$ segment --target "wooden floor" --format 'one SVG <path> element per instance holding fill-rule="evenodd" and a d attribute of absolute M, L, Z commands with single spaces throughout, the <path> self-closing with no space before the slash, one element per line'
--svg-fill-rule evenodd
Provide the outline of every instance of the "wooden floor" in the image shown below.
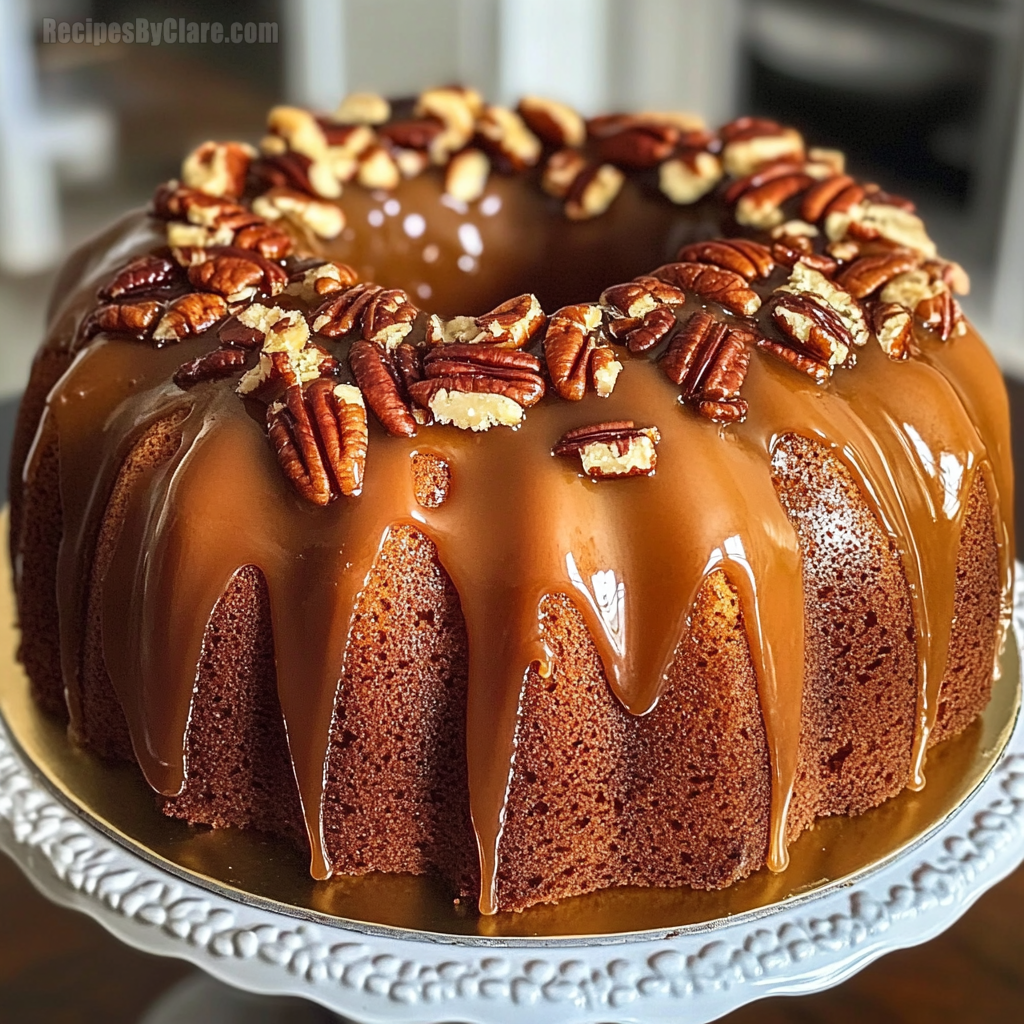
<path fill-rule="evenodd" d="M 980 899 L 954 927 L 926 945 L 887 955 L 842 985 L 821 994 L 796 998 L 775 998 L 750 1005 L 724 1019 L 729 1024 L 998 1024 L 1024 1020 L 1024 872 L 1023 868 Z M 11 863 L 0 856 L 0 1024 L 135 1024 L 141 1012 L 158 994 L 190 971 L 186 964 L 140 954 L 123 946 L 85 915 L 54 906 L 37 894 Z M 1024 467 L 1024 385 L 1009 386 L 1015 412 L 1014 431 L 1019 467 Z M 1024 503 L 1018 490 L 1017 521 L 1024 525 Z M 0 434 L 3 430 L 4 410 L 0 408 Z"/>

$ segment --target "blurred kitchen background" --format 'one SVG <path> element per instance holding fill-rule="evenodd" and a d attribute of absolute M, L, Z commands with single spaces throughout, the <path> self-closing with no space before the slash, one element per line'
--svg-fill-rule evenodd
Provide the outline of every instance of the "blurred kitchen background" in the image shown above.
<path fill-rule="evenodd" d="M 351 88 L 405 96 L 431 84 L 463 80 L 504 101 L 529 89 L 573 102 L 586 113 L 629 107 L 693 109 L 715 124 L 746 111 L 794 123 L 816 143 L 844 148 L 853 170 L 917 200 L 943 252 L 965 264 L 975 285 L 965 305 L 1009 372 L 1024 376 L 1024 108 L 1021 103 L 1024 0 L 258 0 L 244 4 L 227 0 L 0 0 L 0 398 L 20 391 L 42 328 L 42 306 L 61 255 L 126 208 L 146 202 L 155 182 L 175 174 L 183 152 L 206 138 L 259 138 L 266 108 L 282 99 L 330 109 Z M 170 17 L 187 21 L 277 23 L 278 41 L 235 45 L 43 42 L 44 18 L 70 22 L 162 21 Z"/>

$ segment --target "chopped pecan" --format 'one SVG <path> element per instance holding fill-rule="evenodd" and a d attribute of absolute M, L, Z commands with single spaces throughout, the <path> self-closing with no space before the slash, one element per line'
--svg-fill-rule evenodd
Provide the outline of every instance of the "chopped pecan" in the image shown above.
<path fill-rule="evenodd" d="M 572 220 L 585 220 L 599 216 L 605 212 L 620 192 L 625 180 L 623 173 L 612 164 L 591 165 L 576 176 L 566 195 L 564 210 L 567 217 Z"/>
<path fill-rule="evenodd" d="M 572 108 L 560 102 L 531 95 L 522 97 L 517 108 L 519 114 L 530 129 L 546 143 L 555 147 L 581 147 L 586 139 L 586 125 L 582 117 Z"/>
<path fill-rule="evenodd" d="M 173 376 L 173 382 L 184 391 L 203 382 L 228 376 L 241 369 L 245 364 L 247 354 L 243 349 L 227 346 L 222 346 L 181 365 Z"/>
<path fill-rule="evenodd" d="M 598 397 L 608 397 L 613 393 L 618 377 L 622 370 L 622 366 L 611 347 L 606 345 L 599 345 L 591 351 L 590 364 L 590 371 L 591 383 Z"/>
<path fill-rule="evenodd" d="M 737 273 L 748 282 L 760 278 L 767 278 L 775 268 L 775 262 L 769 249 L 762 244 L 749 240 L 736 238 L 712 240 L 694 243 L 681 249 L 677 257 L 682 262 L 704 263 Z"/>
<path fill-rule="evenodd" d="M 410 437 L 416 434 L 416 424 L 401 394 L 383 353 L 375 344 L 364 340 L 356 340 L 349 349 L 349 364 L 368 405 L 387 432 L 393 436 L 403 436 Z"/>
<path fill-rule="evenodd" d="M 267 410 L 268 434 L 277 454 L 282 470 L 300 495 L 314 504 L 324 506 L 336 496 L 336 492 L 346 495 L 356 495 L 361 491 L 368 440 L 365 406 L 358 388 L 325 379 L 313 381 L 305 390 L 299 385 L 292 385 L 286 390 L 284 401 L 272 403 Z"/>
<path fill-rule="evenodd" d="M 98 292 L 98 298 L 106 301 L 119 299 L 136 292 L 144 292 L 167 287 L 181 281 L 180 269 L 177 263 L 168 257 L 154 254 L 146 254 L 135 258 L 119 271 L 111 281 Z"/>
<path fill-rule="evenodd" d="M 937 333 L 942 341 L 946 341 L 955 334 L 960 335 L 966 333 L 966 325 L 960 305 L 947 288 L 944 286 L 935 294 L 922 299 L 915 309 L 915 313 L 925 324 Z"/>
<path fill-rule="evenodd" d="M 479 94 L 472 90 L 459 87 L 445 87 L 426 91 L 419 96 L 414 111 L 416 116 L 436 118 L 444 128 L 429 143 L 429 153 L 434 163 L 443 164 L 453 154 L 468 144 L 474 133 L 476 119 L 482 110 L 483 104 Z"/>
<path fill-rule="evenodd" d="M 751 344 L 756 340 L 752 333 L 717 321 L 707 311 L 698 311 L 690 316 L 682 330 L 676 334 L 659 365 L 670 379 L 683 388 L 682 397 L 684 401 L 694 404 L 702 416 L 717 422 L 735 422 L 745 418 L 748 410 L 747 402 L 739 395 L 749 365 Z"/>
<path fill-rule="evenodd" d="M 379 94 L 367 92 L 350 93 L 343 99 L 333 115 L 334 120 L 342 124 L 351 125 L 382 125 L 389 120 L 391 113 L 390 103 Z"/>
<path fill-rule="evenodd" d="M 125 333 L 139 340 L 146 338 L 163 309 L 162 303 L 154 300 L 141 300 L 136 302 L 104 304 L 96 308 L 84 321 L 81 330 L 83 339 L 89 339 L 100 333 Z"/>
<path fill-rule="evenodd" d="M 238 142 L 220 143 L 209 141 L 200 145 L 187 156 L 182 165 L 182 180 L 185 185 L 199 190 L 211 196 L 240 198 L 245 190 L 246 179 L 250 164 L 257 154 L 255 149 L 247 144 Z"/>
<path fill-rule="evenodd" d="M 176 342 L 187 336 L 199 334 L 207 330 L 228 315 L 227 303 L 220 295 L 208 293 L 196 292 L 185 295 L 173 301 L 157 324 L 152 335 L 153 340 L 160 345 Z"/>
<path fill-rule="evenodd" d="M 597 152 L 600 160 L 628 169 L 639 170 L 653 168 L 672 155 L 679 139 L 679 131 L 674 126 L 649 123 L 630 126 L 620 131 L 598 138 Z"/>
<path fill-rule="evenodd" d="M 849 265 L 837 276 L 836 282 L 858 299 L 866 298 L 898 275 L 917 268 L 920 262 L 916 254 L 906 249 L 900 249 L 880 255 L 862 257 Z"/>
<path fill-rule="evenodd" d="M 552 153 L 545 165 L 541 181 L 542 188 L 548 194 L 556 198 L 565 199 L 574 183 L 587 167 L 586 157 L 577 149 L 565 148 Z"/>
<path fill-rule="evenodd" d="M 408 296 L 402 289 L 385 289 L 374 294 L 361 313 L 362 339 L 381 345 L 389 353 L 409 334 L 419 311 L 410 301 Z"/>
<path fill-rule="evenodd" d="M 748 285 L 744 278 L 735 272 L 696 262 L 677 262 L 662 266 L 653 272 L 653 276 L 676 287 L 693 291 L 704 300 L 717 302 L 736 315 L 750 316 L 760 308 L 761 299 Z"/>
<path fill-rule="evenodd" d="M 253 199 L 252 210 L 269 222 L 284 218 L 319 238 L 330 239 L 337 237 L 345 227 L 345 217 L 340 207 L 336 204 L 314 199 L 302 191 L 276 187 Z M 242 246 L 249 249 L 256 246 Z"/>
<path fill-rule="evenodd" d="M 655 472 L 657 459 L 656 447 L 660 440 L 660 434 L 656 427 L 636 427 L 633 421 L 609 421 L 570 430 L 563 435 L 552 450 L 556 456 L 579 456 L 584 473 L 593 479 L 607 479 L 651 475 Z"/>
<path fill-rule="evenodd" d="M 501 106 L 486 106 L 477 119 L 476 130 L 480 142 L 501 166 L 509 170 L 518 171 L 535 165 L 541 156 L 542 146 L 540 141 L 517 112 Z"/>
<path fill-rule="evenodd" d="M 561 398 L 571 401 L 581 400 L 585 393 L 590 356 L 597 342 L 597 333 L 603 322 L 602 309 L 596 305 L 578 304 L 560 308 L 550 319 L 544 341 L 544 352 L 547 368 L 554 388 Z"/>
<path fill-rule="evenodd" d="M 538 299 L 532 293 L 525 293 L 506 301 L 488 312 L 477 317 L 456 317 L 446 321 L 434 314 L 430 317 L 427 324 L 426 339 L 430 346 L 455 343 L 466 344 L 486 343 L 514 349 L 523 348 L 543 326 L 546 319 Z"/>
<path fill-rule="evenodd" d="M 853 344 L 859 346 L 866 344 L 869 334 L 863 310 L 855 298 L 847 291 L 802 260 L 794 265 L 787 283 L 781 286 L 777 291 L 809 296 L 819 304 L 829 309 L 840 319 Z"/>
<path fill-rule="evenodd" d="M 282 383 L 287 386 L 306 383 L 324 377 L 335 377 L 339 369 L 336 359 L 319 346 L 310 342 L 299 349 L 279 344 L 276 339 L 277 331 L 272 329 L 268 334 L 257 364 L 243 375 L 236 386 L 236 393 L 243 396 L 264 391 L 272 385 Z M 287 326 L 282 324 L 283 329 L 287 330 Z"/>
<path fill-rule="evenodd" d="M 253 303 L 236 313 L 235 319 L 243 327 L 255 332 L 263 344 L 264 349 L 268 351 L 286 351 L 297 353 L 305 347 L 309 340 L 309 329 L 305 318 L 300 311 L 273 306 L 269 307 L 259 303 Z M 223 342 L 250 348 L 240 335 L 237 340 L 226 341 L 223 331 L 220 336 Z"/>
<path fill-rule="evenodd" d="M 876 303 L 871 312 L 871 321 L 873 329 L 883 350 L 891 359 L 898 360 L 906 359 L 910 353 L 913 334 L 913 318 L 911 312 L 898 303 Z"/>
<path fill-rule="evenodd" d="M 705 122 L 699 116 L 683 111 L 641 111 L 633 113 L 615 113 L 597 116 L 589 119 L 586 123 L 587 131 L 590 137 L 599 140 L 636 127 L 654 126 L 659 127 L 671 127 L 681 134 L 684 144 L 704 146 L 712 142 L 712 136 L 707 132 Z"/>
<path fill-rule="evenodd" d="M 829 369 L 846 361 L 854 341 L 851 333 L 838 314 L 831 308 L 811 295 L 777 292 L 772 300 L 771 318 L 792 347 Z"/>
<path fill-rule="evenodd" d="M 376 144 L 360 156 L 356 178 L 359 184 L 366 189 L 373 190 L 377 189 L 392 190 L 398 186 L 401 180 L 401 173 L 395 160 L 389 150 L 382 146 Z"/>
<path fill-rule="evenodd" d="M 673 203 L 687 205 L 695 202 L 713 189 L 723 176 L 723 170 L 719 158 L 712 153 L 697 149 L 683 152 L 673 158 L 662 163 L 659 168 L 659 188 Z"/>
<path fill-rule="evenodd" d="M 445 171 L 445 192 L 453 198 L 465 203 L 473 202 L 482 196 L 486 187 L 490 170 L 490 159 L 481 149 L 467 148 L 452 156 Z"/>
<path fill-rule="evenodd" d="M 292 274 L 286 293 L 297 295 L 310 304 L 357 284 L 358 276 L 352 267 L 336 261 L 327 261 L 308 266 Z"/>
<path fill-rule="evenodd" d="M 194 287 L 222 295 L 230 302 L 242 301 L 258 296 L 272 296 L 282 293 L 287 283 L 287 274 L 279 264 L 270 261 L 253 251 L 230 247 L 213 247 L 206 250 L 202 262 L 193 263 L 188 269 L 188 278 Z"/>

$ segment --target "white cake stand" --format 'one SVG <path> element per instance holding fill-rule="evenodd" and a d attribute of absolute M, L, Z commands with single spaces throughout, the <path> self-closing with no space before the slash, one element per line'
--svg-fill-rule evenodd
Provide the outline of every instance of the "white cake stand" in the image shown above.
<path fill-rule="evenodd" d="M 447 937 L 388 927 L 303 919 L 188 881 L 117 843 L 57 799 L 16 747 L 0 719 L 0 844 L 47 898 L 90 914 L 118 938 L 142 951 L 189 960 L 218 982 L 196 975 L 171 992 L 147 1017 L 148 1024 L 193 1020 L 311 1022 L 325 1018 L 315 1007 L 288 1000 L 255 1000 L 229 990 L 306 999 L 363 1024 L 429 1024 L 455 1020 L 472 1024 L 599 1024 L 603 1022 L 710 1021 L 748 1002 L 773 995 L 809 993 L 835 985 L 887 952 L 924 942 L 953 924 L 982 893 L 1009 874 L 1024 860 L 1024 725 L 1019 717 L 1003 754 L 988 778 L 950 817 L 891 861 L 797 899 L 710 923 L 660 931 L 577 939 Z M 1024 586 L 1015 596 L 1014 631 L 1024 651 Z"/>

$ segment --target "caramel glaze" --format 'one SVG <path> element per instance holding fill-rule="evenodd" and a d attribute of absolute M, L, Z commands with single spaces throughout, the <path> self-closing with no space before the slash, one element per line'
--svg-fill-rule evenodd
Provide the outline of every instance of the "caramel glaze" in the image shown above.
<path fill-rule="evenodd" d="M 481 911 L 495 912 L 495 881 L 524 674 L 532 664 L 548 671 L 552 656 L 542 642 L 538 607 L 546 594 L 569 593 L 584 616 L 616 696 L 630 712 L 642 716 L 654 707 L 703 578 L 721 567 L 740 596 L 760 693 L 772 769 L 770 868 L 786 867 L 787 814 L 797 768 L 804 673 L 802 559 L 795 531 L 779 504 L 770 474 L 773 446 L 789 433 L 826 443 L 848 468 L 903 559 L 918 637 L 918 705 L 911 784 L 924 785 L 924 760 L 949 646 L 957 553 L 966 500 L 977 472 L 984 477 L 996 518 L 1005 608 L 1008 612 L 1013 552 L 1008 406 L 999 370 L 973 329 L 944 343 L 918 328 L 919 356 L 895 364 L 873 340 L 823 388 L 762 351 L 755 351 L 743 392 L 751 411 L 745 422 L 722 428 L 679 406 L 678 391 L 650 358 L 617 350 L 625 365 L 613 396 L 568 403 L 550 395 L 528 413 L 521 428 L 476 434 L 447 427 L 423 427 L 415 439 L 391 438 L 373 421 L 363 494 L 317 509 L 297 496 L 280 471 L 262 424 L 262 408 L 236 397 L 233 380 L 205 383 L 184 394 L 170 380 L 178 365 L 217 344 L 213 332 L 164 349 L 102 335 L 79 352 L 50 394 L 43 420 L 52 419 L 58 436 L 64 531 L 59 557 L 58 594 L 64 677 L 74 730 L 84 590 L 96 531 L 123 455 L 146 425 L 175 411 L 183 416 L 181 446 L 135 489 L 102 592 L 102 650 L 146 779 L 163 795 L 179 793 L 187 772 L 183 750 L 204 630 L 219 597 L 238 568 L 256 564 L 266 576 L 271 601 L 279 696 L 312 850 L 313 877 L 329 877 L 321 818 L 329 728 L 354 605 L 389 528 L 411 523 L 431 538 L 460 595 L 469 640 L 468 759 L 471 808 L 482 868 Z M 534 290 L 546 307 L 594 297 L 602 287 L 653 268 L 688 238 L 717 233 L 712 207 L 671 208 L 632 179 L 606 219 L 569 226 L 534 189 L 494 176 L 487 192 L 500 200 L 500 216 L 443 206 L 436 177 L 426 174 L 387 196 L 351 188 L 342 201 L 350 227 L 327 253 L 445 313 L 479 312 L 521 290 Z M 656 475 L 595 483 L 550 450 L 566 429 L 621 418 L 662 431 Z M 76 261 L 77 285 L 55 312 L 50 348 L 67 348 L 98 287 L 130 253 L 155 247 L 153 226 L 139 215 Z M 410 458 L 419 451 L 438 455 L 452 466 L 451 494 L 440 508 L 426 510 L 415 501 Z M 467 266 L 466 223 L 474 224 L 480 243 Z M 424 233 L 410 240 L 409 214 L 424 217 Z M 423 249 L 432 243 L 439 255 L 424 261 Z"/>

